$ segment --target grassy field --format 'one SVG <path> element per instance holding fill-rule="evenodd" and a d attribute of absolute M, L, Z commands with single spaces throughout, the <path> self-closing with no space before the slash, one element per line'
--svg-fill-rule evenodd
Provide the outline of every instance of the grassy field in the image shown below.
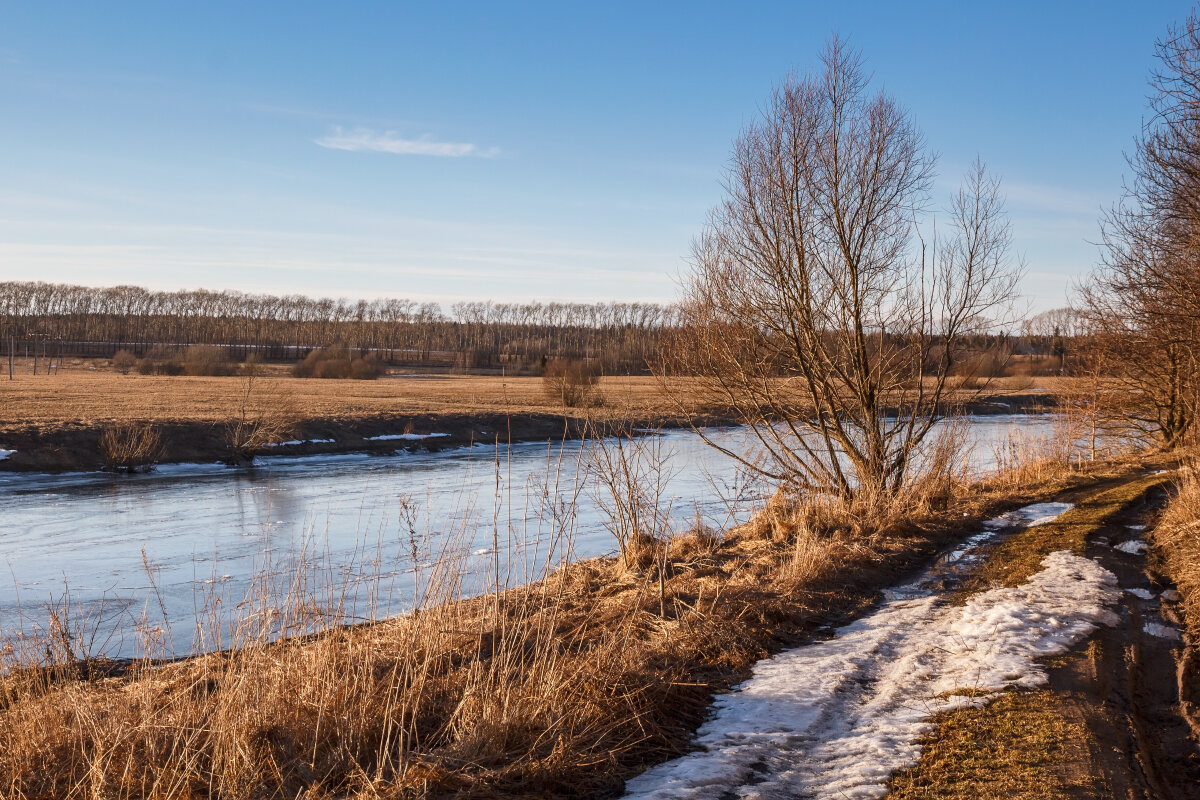
<path fill-rule="evenodd" d="M 241 377 L 178 377 L 122 375 L 110 370 L 72 366 L 54 375 L 16 375 L 14 380 L 0 379 L 0 429 L 32 425 L 44 426 L 63 422 L 81 424 L 135 421 L 216 421 L 226 419 L 237 405 L 245 385 Z M 421 376 L 390 376 L 372 381 L 301 379 L 288 377 L 285 369 L 274 368 L 258 381 L 261 391 L 288 396 L 304 416 L 334 419 L 387 414 L 562 413 L 562 406 L 546 396 L 541 378 L 445 375 Z M 620 411 L 637 416 L 669 415 L 675 409 L 653 377 L 611 377 L 599 381 L 606 405 L 591 412 L 602 416 Z"/>
<path fill-rule="evenodd" d="M 260 392 L 288 397 L 303 417 L 333 419 L 402 414 L 564 414 L 604 419 L 615 416 L 646 418 L 678 416 L 679 409 L 654 376 L 602 377 L 598 385 L 605 404 L 593 409 L 568 409 L 545 393 L 542 379 L 534 377 L 394 374 L 372 381 L 301 379 L 289 377 L 287 366 L 271 365 L 259 381 Z M 61 424 L 86 425 L 139 421 L 159 422 L 178 421 L 214 422 L 227 419 L 238 405 L 245 385 L 241 377 L 173 377 L 117 374 L 104 362 L 86 363 L 75 361 L 53 375 L 16 373 L 14 381 L 0 375 L 0 429 Z M 1034 386 L 1025 379 L 1001 379 L 994 382 L 995 393 L 1053 393 L 1062 379 L 1038 379 Z M 700 415 L 715 410 L 698 406 L 688 410 Z"/>

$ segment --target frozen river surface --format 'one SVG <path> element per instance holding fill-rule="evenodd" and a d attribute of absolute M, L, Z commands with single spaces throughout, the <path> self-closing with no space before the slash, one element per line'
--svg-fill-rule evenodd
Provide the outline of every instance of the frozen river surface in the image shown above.
<path fill-rule="evenodd" d="M 217 613 L 228 625 L 247 596 L 302 583 L 305 593 L 327 586 L 326 596 L 346 621 L 401 612 L 413 606 L 415 589 L 440 561 L 452 556 L 464 567 L 464 593 L 518 584 L 538 575 L 546 563 L 613 553 L 616 543 L 605 527 L 605 499 L 585 477 L 586 444 L 573 442 L 426 453 L 266 459 L 252 470 L 211 465 L 171 465 L 147 475 L 128 477 L 104 474 L 0 476 L 0 571 L 0 638 L 45 627 L 51 609 L 69 599 L 74 612 L 67 624 L 86 635 L 74 646 L 116 657 L 138 653 L 137 625 L 165 630 L 164 647 L 178 655 L 227 641 L 195 641 L 196 618 Z M 656 438 L 669 476 L 660 504 L 680 529 L 699 517 L 713 527 L 724 528 L 751 509 L 763 490 L 740 481 L 736 464 L 687 431 L 669 431 Z M 1051 417 L 976 417 L 969 422 L 976 463 L 985 467 L 995 446 L 1016 431 L 1050 431 Z M 744 430 L 715 431 L 732 449 L 749 448 Z"/>

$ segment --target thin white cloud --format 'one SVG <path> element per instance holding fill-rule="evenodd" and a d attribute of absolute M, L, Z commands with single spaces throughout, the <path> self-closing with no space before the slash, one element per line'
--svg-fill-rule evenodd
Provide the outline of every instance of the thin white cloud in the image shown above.
<path fill-rule="evenodd" d="M 393 131 L 379 132 L 365 128 L 358 128 L 348 131 L 336 126 L 333 133 L 315 140 L 316 144 L 325 148 L 348 151 L 377 152 L 401 155 L 417 155 L 441 157 L 492 157 L 500 152 L 495 148 L 482 148 L 473 143 L 447 142 L 438 141 L 427 135 L 414 139 L 401 137 Z"/>

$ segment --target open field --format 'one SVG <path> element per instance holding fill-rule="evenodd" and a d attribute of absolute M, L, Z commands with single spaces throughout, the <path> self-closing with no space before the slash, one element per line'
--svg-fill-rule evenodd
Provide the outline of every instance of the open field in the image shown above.
<path fill-rule="evenodd" d="M 29 425 L 86 424 L 137 421 L 165 422 L 186 421 L 212 422 L 226 419 L 237 405 L 244 383 L 240 377 L 208 377 L 120 375 L 110 370 L 75 367 L 50 375 L 16 375 L 13 381 L 0 378 L 0 430 Z M 288 377 L 286 369 L 275 367 L 257 381 L 262 392 L 291 398 L 304 417 L 333 419 L 402 414 L 563 414 L 564 407 L 546 396 L 541 378 L 443 375 L 417 376 L 395 375 L 372 381 L 304 379 Z M 675 410 L 653 377 L 610 377 L 599 381 L 607 406 L 587 411 L 600 416 L 619 412 L 637 416 L 671 415 Z M 567 414 L 584 413 L 566 409 Z"/>
<path fill-rule="evenodd" d="M 394 447 L 396 442 L 371 442 L 370 437 L 408 432 L 448 434 L 418 446 L 442 447 L 494 440 L 540 440 L 580 436 L 588 425 L 681 426 L 693 421 L 722 424 L 734 421 L 727 409 L 695 401 L 686 379 L 673 379 L 674 398 L 654 376 L 601 377 L 597 385 L 600 403 L 571 408 L 547 393 L 542 377 L 392 374 L 375 380 L 300 379 L 291 377 L 287 365 L 268 365 L 249 387 L 244 376 L 204 377 L 119 374 L 102 362 L 74 362 L 52 375 L 17 373 L 12 381 L 0 378 L 0 448 L 17 452 L 0 462 L 2 469 L 47 470 L 93 469 L 103 464 L 100 439 L 113 426 L 156 426 L 163 445 L 158 461 L 217 461 L 229 456 L 225 429 L 246 404 L 273 412 L 286 412 L 289 421 L 278 440 L 304 442 L 272 451 L 279 454 L 323 453 Z M 971 408 L 976 413 L 1008 413 L 1053 405 L 1057 390 L 1070 379 L 997 378 Z M 692 405 L 681 410 L 675 397 L 683 397 Z"/>
<path fill-rule="evenodd" d="M 287 367 L 272 365 L 258 381 L 261 392 L 290 397 L 304 417 L 333 419 L 402 414 L 549 414 L 600 418 L 622 416 L 638 418 L 676 417 L 679 410 L 670 396 L 663 392 L 659 380 L 653 376 L 605 377 L 598 379 L 604 405 L 591 409 L 571 409 L 547 396 L 541 378 L 458 375 L 424 375 L 396 374 L 372 381 L 303 379 L 289 377 Z M 212 422 L 226 419 L 238 403 L 243 387 L 242 377 L 209 377 L 121 375 L 107 368 L 93 369 L 78 363 L 51 375 L 32 375 L 18 372 L 12 382 L 0 375 L 0 430 L 29 426 L 79 425 L 134 421 L 167 422 L 186 421 Z M 989 394 L 1023 396 L 1031 392 L 1051 395 L 1071 380 L 1059 378 L 997 378 Z M 715 409 L 695 407 L 693 413 L 711 412 Z"/>

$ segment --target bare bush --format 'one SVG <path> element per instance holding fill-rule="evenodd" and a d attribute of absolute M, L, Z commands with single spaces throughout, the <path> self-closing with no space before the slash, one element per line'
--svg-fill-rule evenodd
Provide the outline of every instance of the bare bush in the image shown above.
<path fill-rule="evenodd" d="M 597 505 L 604 515 L 606 527 L 616 540 L 622 561 L 626 568 L 646 570 L 665 552 L 665 544 L 670 535 L 670 508 L 667 490 L 670 474 L 661 438 L 655 435 L 641 435 L 628 428 L 615 436 L 598 436 L 589 441 L 588 475 L 594 479 Z"/>
<path fill-rule="evenodd" d="M 307 378 L 373 380 L 386 373 L 386 367 L 373 352 L 355 355 L 344 345 L 340 344 L 312 351 L 291 370 L 294 377 Z"/>
<path fill-rule="evenodd" d="M 136 472 L 152 468 L 162 454 L 162 443 L 160 431 L 153 425 L 146 423 L 126 423 L 106 426 L 99 439 L 99 448 L 106 469 L 114 471 Z"/>
<path fill-rule="evenodd" d="M 185 375 L 194 376 L 228 376 L 236 374 L 238 368 L 227 359 L 224 349 L 206 345 L 193 345 L 187 349 L 183 359 L 183 367 Z"/>
<path fill-rule="evenodd" d="M 137 364 L 137 360 L 134 354 L 128 350 L 122 349 L 116 352 L 113 357 L 111 363 L 113 368 L 120 374 L 128 374 Z"/>
<path fill-rule="evenodd" d="M 543 371 L 543 391 L 547 397 L 567 407 L 597 407 L 603 405 L 604 399 L 598 385 L 599 377 L 595 368 L 583 361 L 562 359 L 554 359 L 547 362 Z"/>
<path fill-rule="evenodd" d="M 137 369 L 140 374 L 147 375 L 164 375 L 175 376 L 183 374 L 184 368 L 178 353 L 175 349 L 162 346 L 155 346 L 137 363 Z"/>

